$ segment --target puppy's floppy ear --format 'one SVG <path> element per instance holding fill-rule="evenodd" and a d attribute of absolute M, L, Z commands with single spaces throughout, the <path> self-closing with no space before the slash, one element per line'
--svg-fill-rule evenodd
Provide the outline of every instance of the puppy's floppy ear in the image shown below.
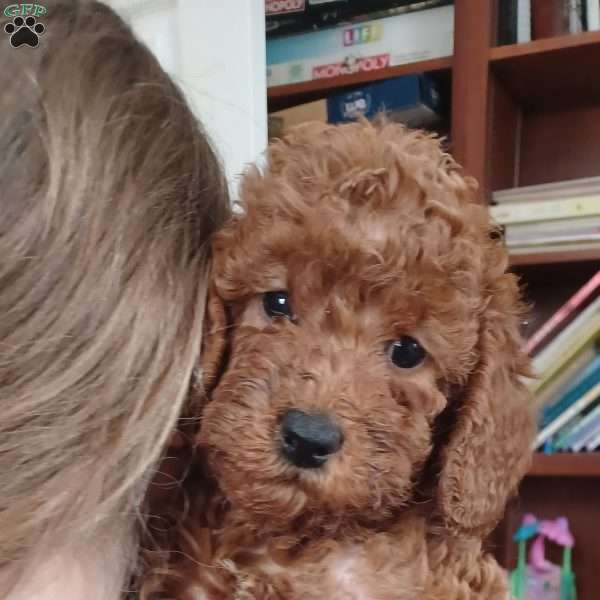
<path fill-rule="evenodd" d="M 209 289 L 207 300 L 201 354 L 201 379 L 199 383 L 203 394 L 207 394 L 215 387 L 224 365 L 226 348 L 227 317 L 224 303 L 213 284 Z"/>
<path fill-rule="evenodd" d="M 223 292 L 231 292 L 229 269 L 237 264 L 231 250 L 239 247 L 238 235 L 240 231 L 241 217 L 235 214 L 230 216 L 226 223 L 212 239 L 212 264 L 210 278 L 210 285 L 207 296 L 204 323 L 199 374 L 197 385 L 201 398 L 205 401 L 207 396 L 217 384 L 226 366 L 228 351 L 229 318 L 226 301 L 223 296 Z"/>
<path fill-rule="evenodd" d="M 440 453 L 441 469 L 437 493 L 438 505 L 445 527 L 455 534 L 484 535 L 491 531 L 501 517 L 506 503 L 528 468 L 531 454 L 530 447 L 534 433 L 534 422 L 529 393 L 519 378 L 528 372 L 528 361 L 522 352 L 519 331 L 518 291 L 515 277 L 504 273 L 494 281 L 491 288 L 492 294 L 482 312 L 478 345 L 478 364 L 467 384 L 453 400 L 456 404 L 455 420 L 447 443 Z"/>

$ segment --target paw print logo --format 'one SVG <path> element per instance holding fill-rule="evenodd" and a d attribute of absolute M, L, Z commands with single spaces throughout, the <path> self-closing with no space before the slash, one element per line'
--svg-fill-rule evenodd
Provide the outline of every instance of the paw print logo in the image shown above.
<path fill-rule="evenodd" d="M 10 37 L 10 44 L 15 48 L 25 45 L 29 46 L 33 48 L 37 47 L 39 42 L 39 36 L 43 34 L 45 30 L 45 26 L 41 23 L 37 21 L 35 17 L 29 15 L 25 20 L 22 16 L 17 16 L 10 22 L 5 25 L 4 30 Z"/>

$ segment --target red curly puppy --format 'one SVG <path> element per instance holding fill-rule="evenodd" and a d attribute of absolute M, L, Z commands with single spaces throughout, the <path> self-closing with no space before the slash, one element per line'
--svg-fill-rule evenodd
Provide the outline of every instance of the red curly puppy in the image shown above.
<path fill-rule="evenodd" d="M 199 504 L 192 539 L 194 566 L 183 575 L 186 590 L 177 596 L 204 600 L 416 600 L 508 599 L 504 572 L 482 550 L 481 540 L 493 527 L 527 467 L 533 427 L 527 392 L 519 380 L 528 370 L 519 335 L 520 302 L 516 277 L 506 273 L 507 253 L 496 239 L 486 210 L 475 201 L 474 185 L 441 149 L 437 138 L 384 122 L 373 125 L 365 122 L 337 127 L 315 124 L 299 127 L 269 149 L 266 171 L 251 170 L 243 182 L 243 211 L 218 235 L 214 245 L 214 283 L 209 312 L 209 335 L 203 361 L 207 391 L 198 442 L 206 458 L 203 501 Z"/>

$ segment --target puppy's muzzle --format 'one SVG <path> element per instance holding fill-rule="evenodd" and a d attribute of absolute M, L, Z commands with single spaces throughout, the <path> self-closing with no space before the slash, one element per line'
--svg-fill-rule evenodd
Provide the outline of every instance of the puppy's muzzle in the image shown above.
<path fill-rule="evenodd" d="M 280 422 L 281 442 L 281 450 L 284 457 L 296 467 L 307 469 L 312 468 L 318 468 L 324 465 L 330 457 L 341 449 L 343 442 L 343 435 L 341 430 L 328 415 L 318 414 L 308 414 L 295 409 L 287 411 Z"/>

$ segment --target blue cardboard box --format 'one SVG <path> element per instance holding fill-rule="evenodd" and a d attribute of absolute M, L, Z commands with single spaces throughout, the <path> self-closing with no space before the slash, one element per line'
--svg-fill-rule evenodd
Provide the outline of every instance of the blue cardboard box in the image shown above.
<path fill-rule="evenodd" d="M 440 96 L 433 81 L 430 77 L 418 73 L 372 83 L 351 91 L 334 95 L 327 99 L 327 107 L 328 119 L 329 123 L 342 123 L 354 120 L 361 116 L 371 119 L 378 113 L 384 111 L 392 120 L 402 122 L 411 127 L 423 127 L 431 125 L 439 120 Z"/>

